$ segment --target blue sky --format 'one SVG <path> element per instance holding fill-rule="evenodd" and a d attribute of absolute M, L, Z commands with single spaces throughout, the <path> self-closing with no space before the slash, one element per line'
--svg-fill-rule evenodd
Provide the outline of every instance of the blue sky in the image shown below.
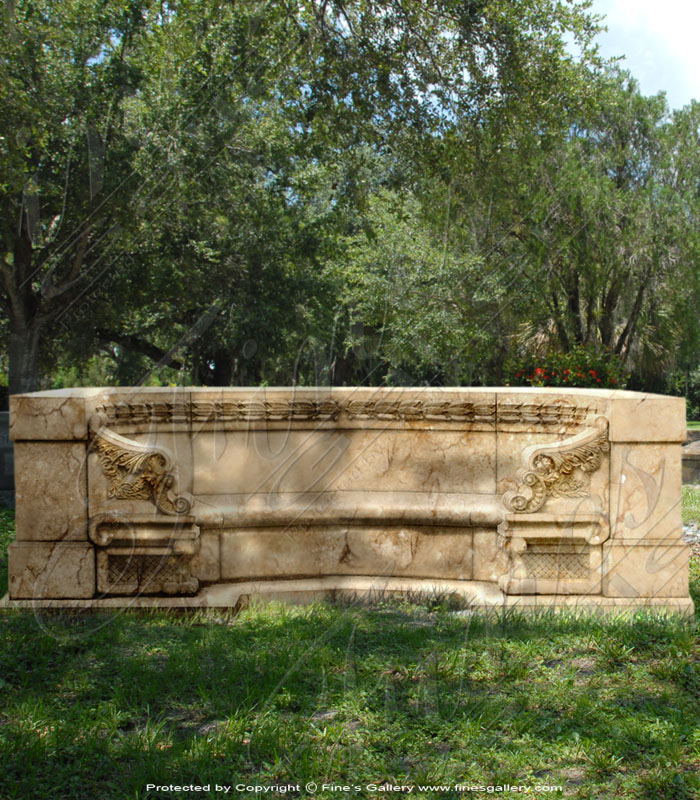
<path fill-rule="evenodd" d="M 598 40 L 601 54 L 606 57 L 622 55 L 627 56 L 620 65 L 629 70 L 639 82 L 643 94 L 654 94 L 662 90 L 666 91 L 668 103 L 672 109 L 684 106 L 692 99 L 700 99 L 700 46 L 697 38 L 700 33 L 700 0 L 594 0 L 590 12 L 605 15 L 608 32 L 601 34 Z"/>

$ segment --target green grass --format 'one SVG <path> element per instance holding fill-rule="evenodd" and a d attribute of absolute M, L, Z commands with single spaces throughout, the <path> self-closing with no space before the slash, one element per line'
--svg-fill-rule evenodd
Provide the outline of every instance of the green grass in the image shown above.
<path fill-rule="evenodd" d="M 7 577 L 8 579 L 7 568 L 7 551 L 9 543 L 14 537 L 14 512 L 10 509 L 0 506 L 0 599 L 4 596 L 8 588 Z"/>
<path fill-rule="evenodd" d="M 452 614 L 441 604 L 434 611 L 396 600 L 371 607 L 320 605 L 298 608 L 279 606 L 247 609 L 236 616 L 216 610 L 196 614 L 148 613 L 55 614 L 8 611 L 0 615 L 0 799 L 31 798 L 260 797 L 242 793 L 145 793 L 146 784 L 333 783 L 363 786 L 371 782 L 562 785 L 564 796 L 582 798 L 693 798 L 700 795 L 700 643 L 695 625 L 673 617 L 641 612 L 630 619 L 583 617 L 565 613 L 530 616 L 508 613 L 498 618 Z M 317 792 L 316 797 L 387 797 L 393 794 L 361 792 Z M 415 791 L 412 797 L 470 797 L 470 793 Z M 1 516 L 3 543 L 10 538 L 11 514 Z M 696 603 L 700 578 L 693 570 Z"/>
<path fill-rule="evenodd" d="M 692 523 L 700 520 L 700 488 L 688 485 L 682 486 L 682 515 L 683 523 Z"/>
<path fill-rule="evenodd" d="M 700 421 L 687 421 L 686 425 L 688 429 L 692 430 L 696 430 L 700 429 Z"/>

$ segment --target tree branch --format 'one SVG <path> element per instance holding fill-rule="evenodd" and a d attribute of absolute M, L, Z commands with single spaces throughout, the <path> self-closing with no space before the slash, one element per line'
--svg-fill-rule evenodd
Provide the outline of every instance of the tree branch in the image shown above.
<path fill-rule="evenodd" d="M 157 362 L 163 361 L 162 366 L 167 366 L 179 370 L 183 368 L 183 363 L 175 359 L 171 356 L 166 358 L 167 352 L 154 344 L 136 335 L 128 334 L 102 329 L 98 329 L 96 332 L 99 339 L 104 343 L 112 342 L 123 346 L 130 350 L 142 353 Z"/>
<path fill-rule="evenodd" d="M 638 289 L 632 309 L 626 324 L 617 341 L 615 348 L 615 354 L 621 355 L 624 347 L 625 351 L 625 359 L 629 352 L 633 332 L 636 327 L 638 317 L 641 311 L 645 290 L 650 276 L 648 273 Z"/>

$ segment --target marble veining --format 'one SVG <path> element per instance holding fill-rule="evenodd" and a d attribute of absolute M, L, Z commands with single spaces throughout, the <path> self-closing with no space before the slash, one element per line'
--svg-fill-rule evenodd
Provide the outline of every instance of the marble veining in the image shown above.
<path fill-rule="evenodd" d="M 614 609 L 648 606 L 690 613 L 693 607 L 688 592 L 688 546 L 680 538 L 680 460 L 685 431 L 683 399 L 621 391 L 496 388 L 266 388 L 234 389 L 123 387 L 51 391 L 11 397 L 11 435 L 15 444 L 18 535 L 9 552 L 9 603 L 63 606 L 238 606 L 252 594 L 299 602 L 337 592 L 450 592 L 474 607 L 554 605 Z"/>

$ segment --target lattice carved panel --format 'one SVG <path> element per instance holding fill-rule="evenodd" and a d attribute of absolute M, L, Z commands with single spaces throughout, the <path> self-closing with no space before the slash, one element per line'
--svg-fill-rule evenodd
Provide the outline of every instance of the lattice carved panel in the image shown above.
<path fill-rule="evenodd" d="M 556 580 L 567 579 L 584 579 L 589 577 L 590 571 L 590 555 L 588 551 L 577 553 L 570 552 L 542 551 L 527 551 L 521 556 L 529 578 L 550 579 Z"/>
<path fill-rule="evenodd" d="M 98 591 L 109 594 L 191 594 L 198 590 L 198 581 L 190 575 L 190 557 L 181 555 L 120 552 L 112 550 L 98 552 Z"/>

